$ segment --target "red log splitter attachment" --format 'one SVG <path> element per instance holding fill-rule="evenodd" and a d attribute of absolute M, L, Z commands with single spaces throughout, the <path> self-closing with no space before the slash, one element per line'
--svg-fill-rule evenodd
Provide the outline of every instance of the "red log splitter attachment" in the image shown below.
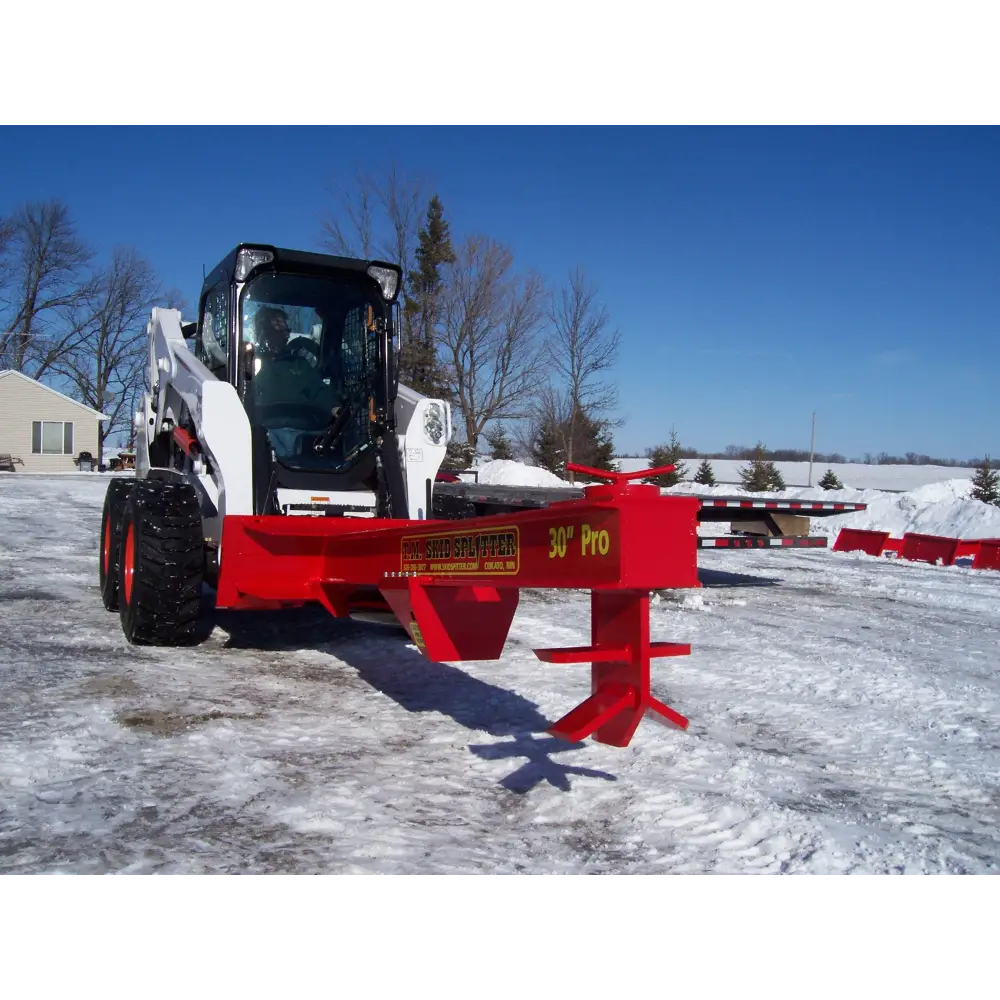
<path fill-rule="evenodd" d="M 647 710 L 683 728 L 688 720 L 653 697 L 650 691 L 650 659 L 690 653 L 688 645 L 650 641 L 649 604 L 653 589 L 699 587 L 697 576 L 697 498 L 662 496 L 658 487 L 628 482 L 670 471 L 671 466 L 623 475 L 570 465 L 571 470 L 611 481 L 585 488 L 583 497 L 554 503 L 545 508 L 457 521 L 431 521 L 263 516 L 226 516 L 221 544 L 225 555 L 219 579 L 217 607 L 267 608 L 318 600 L 337 617 L 379 604 L 394 613 L 423 654 L 435 662 L 499 659 L 523 588 L 591 589 L 592 622 L 590 646 L 535 650 L 540 659 L 553 663 L 591 662 L 592 695 L 552 726 L 550 733 L 574 741 L 593 735 L 598 742 L 626 747 Z"/>

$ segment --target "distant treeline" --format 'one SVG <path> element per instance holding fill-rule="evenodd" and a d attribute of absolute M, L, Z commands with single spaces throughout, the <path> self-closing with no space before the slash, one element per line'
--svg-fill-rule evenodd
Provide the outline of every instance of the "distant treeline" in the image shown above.
<path fill-rule="evenodd" d="M 974 468 L 983 464 L 983 456 L 966 459 L 940 458 L 908 451 L 904 456 L 896 456 L 883 452 L 876 454 L 866 452 L 862 457 L 846 457 L 839 453 L 826 453 L 818 452 L 813 455 L 814 465 L 827 464 L 904 465 L 931 465 L 947 467 Z M 680 448 L 680 457 L 686 459 L 705 459 L 750 460 L 757 456 L 757 446 L 729 445 L 721 452 L 705 452 L 691 448 Z M 808 450 L 794 449 L 775 449 L 763 448 L 764 454 L 769 461 L 782 462 L 808 462 L 810 457 Z M 991 459 L 990 464 L 992 468 L 1000 469 L 1000 459 Z M 631 458 L 645 458 L 649 455 L 635 455 L 617 456 Z"/>

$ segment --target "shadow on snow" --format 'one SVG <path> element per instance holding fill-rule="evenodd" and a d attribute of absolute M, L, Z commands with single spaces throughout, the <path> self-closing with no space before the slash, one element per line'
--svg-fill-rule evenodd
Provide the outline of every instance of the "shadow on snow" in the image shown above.
<path fill-rule="evenodd" d="M 510 791 L 525 793 L 544 781 L 563 791 L 570 791 L 570 774 L 616 781 L 616 776 L 601 771 L 564 764 L 554 759 L 554 754 L 583 749 L 586 745 L 543 735 L 550 725 L 534 703 L 519 694 L 473 677 L 454 665 L 429 661 L 413 647 L 401 627 L 332 618 L 324 608 L 308 605 L 298 609 L 250 612 L 204 609 L 199 636 L 205 642 L 216 624 L 229 634 L 225 648 L 264 651 L 315 649 L 337 657 L 355 670 L 361 679 L 411 713 L 439 712 L 466 728 L 511 740 L 490 745 L 471 745 L 470 751 L 485 761 L 524 757 L 526 763 L 498 782 Z"/>

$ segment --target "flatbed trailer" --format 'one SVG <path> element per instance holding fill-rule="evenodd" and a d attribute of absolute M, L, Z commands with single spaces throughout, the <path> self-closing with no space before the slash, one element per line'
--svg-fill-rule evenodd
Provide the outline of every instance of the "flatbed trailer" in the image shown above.
<path fill-rule="evenodd" d="M 699 538 L 699 548 L 826 547 L 826 536 L 807 536 L 784 534 L 780 516 L 811 518 L 834 516 L 866 510 L 866 504 L 840 501 L 801 500 L 671 493 L 662 495 L 698 499 L 700 506 L 697 513 L 697 523 L 765 524 L 768 534 L 747 535 L 735 530 L 731 535 Z M 547 507 L 552 503 L 582 498 L 585 490 L 575 487 L 535 487 L 439 482 L 434 485 L 435 517 L 449 519 L 486 516 Z"/>

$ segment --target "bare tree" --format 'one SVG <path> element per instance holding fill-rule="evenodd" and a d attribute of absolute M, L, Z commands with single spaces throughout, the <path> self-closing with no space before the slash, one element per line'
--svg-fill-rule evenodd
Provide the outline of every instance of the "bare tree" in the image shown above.
<path fill-rule="evenodd" d="M 337 203 L 334 213 L 323 220 L 320 245 L 336 254 L 367 259 L 373 257 L 375 216 L 378 206 L 377 186 L 374 176 L 359 169 L 355 171 L 354 186 L 349 190 L 335 183 L 330 185 L 330 191 Z"/>
<path fill-rule="evenodd" d="M 541 381 L 538 334 L 544 316 L 545 288 L 541 277 L 535 273 L 517 274 L 512 250 L 482 235 L 467 238 L 457 249 L 455 261 L 445 269 L 445 280 L 441 298 L 441 340 L 452 395 L 464 421 L 467 446 L 473 451 L 487 422 L 501 418 L 516 419 L 524 417 Z"/>
<path fill-rule="evenodd" d="M 549 346 L 549 358 L 563 417 L 566 462 L 574 462 L 574 443 L 578 440 L 577 425 L 583 415 L 597 421 L 618 405 L 617 388 L 608 375 L 616 362 L 621 340 L 620 331 L 611 328 L 608 310 L 597 300 L 597 288 L 580 268 L 576 268 L 570 274 L 567 283 L 553 299 L 549 315 L 553 330 Z"/>
<path fill-rule="evenodd" d="M 402 299 L 404 303 L 409 286 L 409 275 L 414 263 L 420 225 L 426 206 L 425 185 L 421 180 L 404 172 L 393 164 L 381 172 L 367 172 L 357 168 L 352 182 L 345 184 L 332 183 L 329 188 L 336 206 L 322 221 L 321 246 L 337 254 L 365 259 L 383 259 L 399 265 L 403 270 Z"/>
<path fill-rule="evenodd" d="M 82 331 L 82 337 L 54 365 L 55 370 L 73 384 L 75 398 L 111 418 L 100 427 L 98 462 L 102 461 L 105 443 L 110 436 L 126 429 L 131 420 L 134 403 L 143 380 L 143 366 L 147 357 L 147 339 L 145 326 L 151 306 L 162 297 L 160 285 L 152 266 L 131 247 L 117 247 L 108 267 L 97 274 L 86 296 L 73 308 L 73 325 Z M 180 297 L 174 290 L 165 296 L 175 301 Z"/>
<path fill-rule="evenodd" d="M 0 218 L 0 300 L 1 302 L 4 289 L 4 283 L 9 274 L 8 267 L 7 254 L 10 241 L 14 231 L 13 221 L 10 219 Z"/>
<path fill-rule="evenodd" d="M 376 178 L 375 187 L 379 202 L 385 213 L 389 226 L 389 231 L 385 238 L 376 244 L 376 251 L 385 259 L 401 265 L 407 274 L 414 260 L 421 220 L 426 207 L 423 183 L 400 172 L 394 164 L 381 178 Z"/>
<path fill-rule="evenodd" d="M 57 199 L 45 202 L 24 204 L 7 222 L 7 251 L 0 259 L 0 288 L 4 293 L 3 311 L 0 315 L 0 367 L 8 367 L 39 379 L 80 340 L 83 331 L 67 317 L 93 290 L 86 269 L 95 253 L 77 238 L 75 225 L 65 204 Z"/>
<path fill-rule="evenodd" d="M 9 329 L 7 315 L 11 304 L 10 289 L 13 279 L 14 265 L 9 253 L 15 229 L 13 219 L 0 217 L 0 370 L 10 366 L 8 359 L 9 349 L 13 344 L 13 337 Z"/>
<path fill-rule="evenodd" d="M 566 458 L 566 444 L 564 432 L 568 423 L 569 409 L 566 395 L 548 383 L 539 387 L 532 402 L 530 418 L 517 424 L 515 439 L 519 453 L 538 465 L 563 475 Z"/>
<path fill-rule="evenodd" d="M 539 392 L 536 406 L 525 436 L 519 438 L 522 450 L 537 465 L 575 481 L 575 474 L 565 467 L 572 462 L 600 469 L 614 470 L 614 447 L 611 429 L 617 422 L 596 415 L 573 404 L 571 395 L 548 384 Z"/>

